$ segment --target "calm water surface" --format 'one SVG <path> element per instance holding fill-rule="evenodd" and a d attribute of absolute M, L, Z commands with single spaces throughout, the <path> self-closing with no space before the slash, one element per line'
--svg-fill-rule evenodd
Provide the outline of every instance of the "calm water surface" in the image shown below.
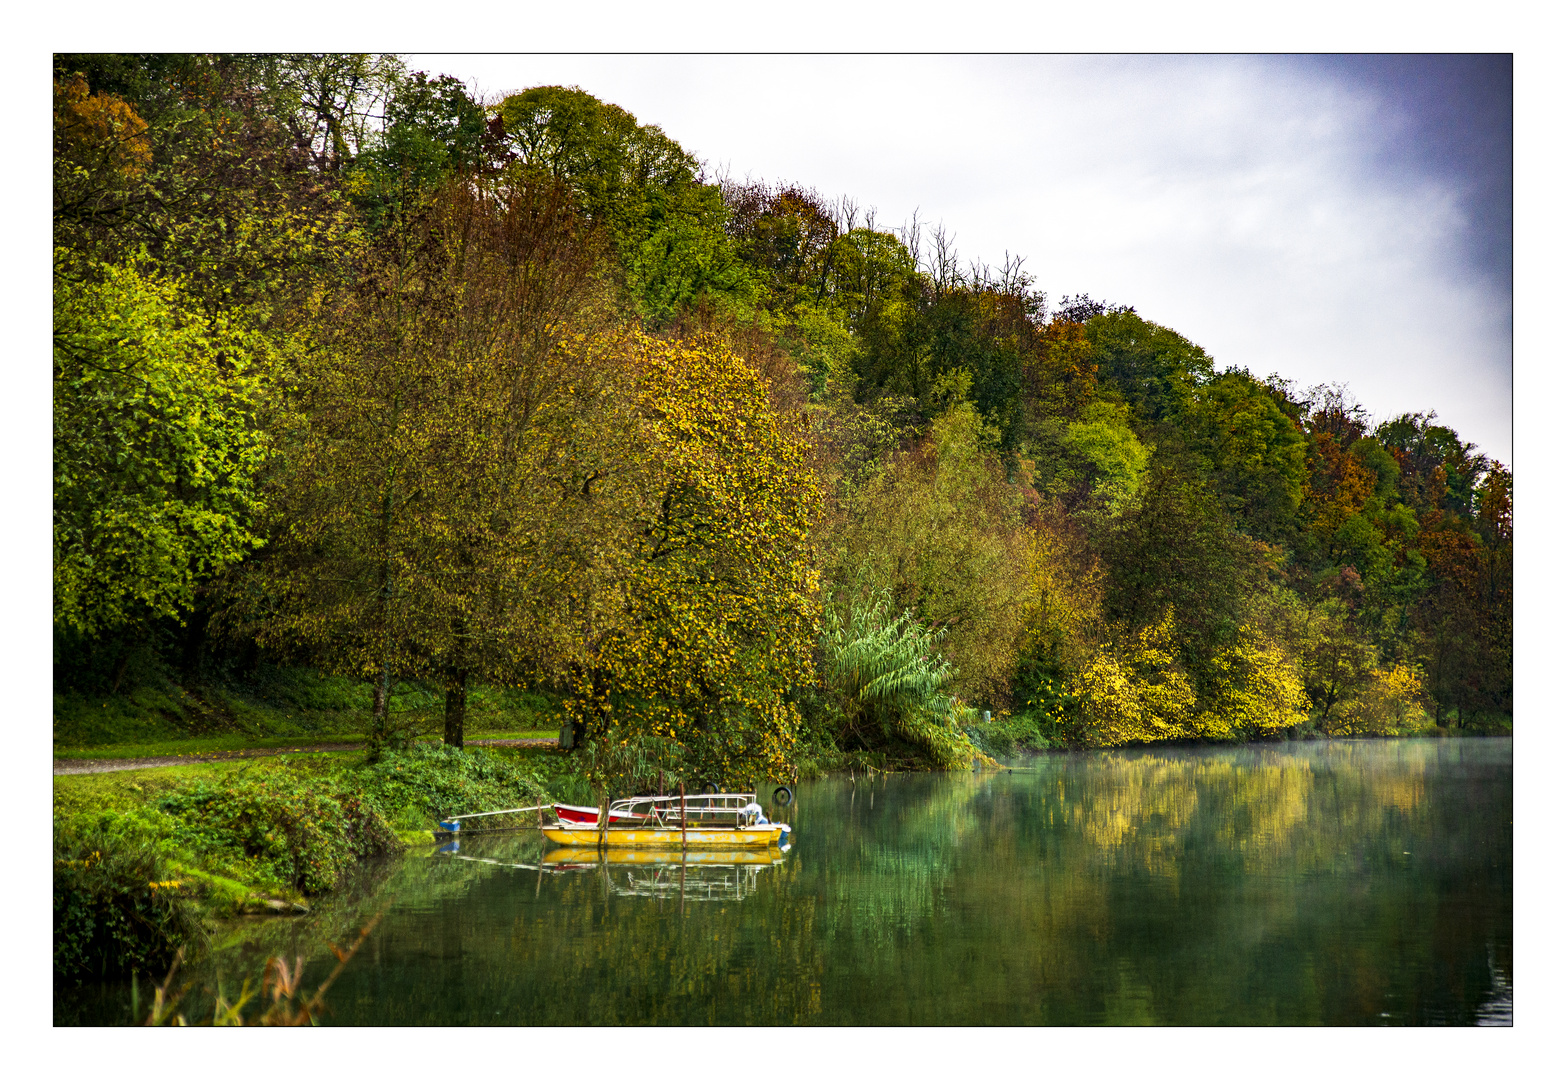
<path fill-rule="evenodd" d="M 562 863 L 535 834 L 463 839 L 458 852 L 397 859 L 368 869 L 354 887 L 306 919 L 248 922 L 220 943 L 201 980 L 230 990 L 274 952 L 305 955 L 307 986 L 332 969 L 327 940 L 345 941 L 377 909 L 386 917 L 330 993 L 330 1024 L 1510 1024 L 1512 959 L 1512 748 L 1510 739 L 1347 742 L 1046 755 L 995 773 L 802 783 L 795 806 L 777 815 L 794 825 L 792 848 L 739 866 L 663 863 Z M 56 1001 L 59 1022 L 112 1022 L 128 1013 L 124 991 L 112 988 Z"/>

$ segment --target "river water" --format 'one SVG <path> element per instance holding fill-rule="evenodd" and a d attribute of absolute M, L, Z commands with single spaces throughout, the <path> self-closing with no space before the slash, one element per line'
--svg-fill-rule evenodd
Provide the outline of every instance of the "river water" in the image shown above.
<path fill-rule="evenodd" d="M 792 823 L 792 846 L 748 861 L 600 863 L 595 854 L 562 862 L 535 833 L 464 838 L 454 850 L 367 867 L 359 880 L 308 918 L 250 922 L 222 936 L 198 979 L 210 989 L 258 972 L 268 954 L 304 955 L 309 986 L 333 968 L 327 942 L 343 942 L 377 910 L 384 919 L 330 991 L 328 1024 L 1289 1025 L 1511 1024 L 1512 930 L 1512 748 L 1510 738 L 1333 742 L 1040 755 L 998 772 L 823 780 L 800 785 L 795 805 L 774 815 Z M 57 1002 L 57 1022 L 121 1022 L 129 1014 L 124 990 L 108 988 Z"/>

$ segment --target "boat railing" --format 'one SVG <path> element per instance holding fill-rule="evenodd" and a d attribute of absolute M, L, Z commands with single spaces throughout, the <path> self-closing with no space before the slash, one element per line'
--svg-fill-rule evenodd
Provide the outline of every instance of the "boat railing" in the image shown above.
<path fill-rule="evenodd" d="M 553 803 L 540 805 L 450 816 L 438 822 L 437 831 L 444 833 L 455 833 L 461 830 L 464 822 L 474 822 L 480 819 L 497 819 L 483 822 L 487 827 L 486 831 L 508 829 L 545 828 L 545 813 L 553 817 L 555 813 Z M 506 819 L 517 815 L 515 822 Z"/>
<path fill-rule="evenodd" d="M 629 822 L 610 821 L 610 828 L 639 827 L 669 828 L 690 827 L 709 827 L 715 825 L 735 827 L 753 823 L 763 817 L 754 794 L 740 793 L 718 793 L 694 795 L 637 796 L 613 801 L 609 808 L 611 814 L 618 812 L 631 816 L 634 820 Z"/>
<path fill-rule="evenodd" d="M 610 829 L 641 828 L 677 829 L 682 828 L 738 827 L 766 820 L 753 793 L 707 793 L 686 795 L 636 796 L 614 800 L 609 805 Z M 554 803 L 452 816 L 440 820 L 437 832 L 451 835 L 481 823 L 486 831 L 545 828 L 555 824 L 556 813 Z"/>

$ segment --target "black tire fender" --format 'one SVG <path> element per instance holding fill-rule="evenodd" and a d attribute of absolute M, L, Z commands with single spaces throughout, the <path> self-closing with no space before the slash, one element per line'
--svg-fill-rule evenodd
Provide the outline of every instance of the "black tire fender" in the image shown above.
<path fill-rule="evenodd" d="M 784 785 L 780 785 L 773 791 L 773 801 L 777 804 L 783 806 L 788 806 L 793 802 L 794 794 L 790 786 Z"/>

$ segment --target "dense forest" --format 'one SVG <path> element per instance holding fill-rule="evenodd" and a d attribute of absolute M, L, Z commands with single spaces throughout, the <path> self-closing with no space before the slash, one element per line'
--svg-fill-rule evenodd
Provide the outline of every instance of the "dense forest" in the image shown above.
<path fill-rule="evenodd" d="M 944 228 L 888 227 L 853 201 L 794 183 L 715 179 L 669 134 L 578 88 L 538 87 L 495 101 L 478 101 L 459 80 L 369 55 L 56 55 L 54 66 L 54 683 L 122 692 L 132 658 L 151 650 L 172 671 L 284 664 L 359 680 L 373 746 L 405 739 L 387 705 L 392 685 L 415 679 L 442 696 L 446 741 L 460 746 L 472 687 L 523 685 L 552 695 L 578 753 L 627 755 L 734 782 L 790 775 L 800 761 L 857 755 L 885 767 L 953 768 L 1003 748 L 1509 729 L 1511 713 L 1511 474 L 1425 411 L 1375 424 L 1345 386 L 1306 387 L 1217 363 L 1198 345 L 1119 302 L 1043 295 L 1021 263 L 963 264 Z"/>

